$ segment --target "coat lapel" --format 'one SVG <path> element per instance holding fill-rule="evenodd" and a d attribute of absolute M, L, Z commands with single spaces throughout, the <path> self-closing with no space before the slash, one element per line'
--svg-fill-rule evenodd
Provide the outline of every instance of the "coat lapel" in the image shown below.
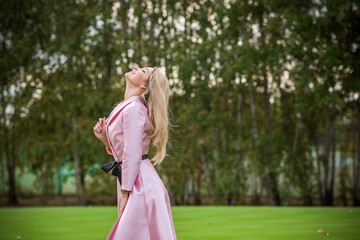
<path fill-rule="evenodd" d="M 122 102 L 116 106 L 110 114 L 107 120 L 106 121 L 106 127 L 105 127 L 107 139 L 111 149 L 114 154 L 113 155 L 117 161 L 119 159 L 111 141 L 110 138 L 108 129 L 110 124 L 116 119 L 124 108 L 126 106 L 132 102 L 136 100 L 139 100 L 140 98 L 139 96 L 135 95 Z"/>

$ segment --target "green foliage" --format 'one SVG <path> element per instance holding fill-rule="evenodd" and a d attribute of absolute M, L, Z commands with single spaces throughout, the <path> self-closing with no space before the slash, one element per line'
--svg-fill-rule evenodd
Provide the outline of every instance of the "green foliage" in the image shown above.
<path fill-rule="evenodd" d="M 66 0 L 58 2 L 5 1 L 0 15 L 1 121 L 1 173 L 5 172 L 7 163 L 13 164 L 12 170 L 28 166 L 37 179 L 37 187 L 48 195 L 55 184 L 52 180 L 63 164 L 62 158 L 72 170 L 79 166 L 76 171 L 89 201 L 97 195 L 112 194 L 108 190 L 109 182 L 94 169 L 111 159 L 93 133 L 92 128 L 99 118 L 109 115 L 115 103 L 121 101 L 126 88 L 124 74 L 135 66 L 159 66 L 166 72 L 172 92 L 170 101 L 171 119 L 175 126 L 170 132 L 167 158 L 157 169 L 169 191 L 173 204 L 244 204 L 246 197 L 267 197 L 273 203 L 277 193 L 280 197 L 299 197 L 308 203 L 324 194 L 317 188 L 322 184 L 327 184 L 328 180 L 318 176 L 318 169 L 323 177 L 331 165 L 331 134 L 335 131 L 335 152 L 360 151 L 354 139 L 358 139 L 359 131 L 351 135 L 347 129 L 358 127 L 360 76 L 358 15 L 360 5 L 355 1 L 207 1 L 115 1 L 111 0 L 95 1 Z M 350 161 L 348 171 L 342 171 L 341 178 L 348 179 L 351 173 Z M 354 154 L 351 163 L 357 161 Z"/>

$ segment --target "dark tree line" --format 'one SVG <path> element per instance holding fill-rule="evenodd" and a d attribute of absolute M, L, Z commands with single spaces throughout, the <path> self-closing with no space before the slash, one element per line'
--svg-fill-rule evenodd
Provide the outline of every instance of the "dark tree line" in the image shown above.
<path fill-rule="evenodd" d="M 169 191 L 173 204 L 257 204 L 288 205 L 297 197 L 306 205 L 319 204 L 323 205 L 344 204 L 360 205 L 360 60 L 359 5 L 357 1 L 324 0 L 302 1 L 263 0 L 225 1 L 125 1 L 93 1 L 24 1 L 1 1 L 0 26 L 0 68 L 1 72 L 0 111 L 1 186 L 1 195 L 7 193 L 10 204 L 17 204 L 19 194 L 16 171 L 28 171 L 36 175 L 36 186 L 44 196 L 50 195 L 57 186 L 55 180 L 67 162 L 75 172 L 76 193 L 79 204 L 86 204 L 94 197 L 113 193 L 113 179 L 96 170 L 99 165 L 109 160 L 104 148 L 93 136 L 92 127 L 99 117 L 107 116 L 115 103 L 122 100 L 125 87 L 124 73 L 136 66 L 159 66 L 166 72 L 171 88 L 171 115 L 175 127 L 171 128 L 167 159 L 157 168 Z"/>

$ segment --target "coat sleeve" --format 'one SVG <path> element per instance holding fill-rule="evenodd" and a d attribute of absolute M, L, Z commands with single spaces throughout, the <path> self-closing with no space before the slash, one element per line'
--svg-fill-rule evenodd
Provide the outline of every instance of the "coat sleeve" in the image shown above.
<path fill-rule="evenodd" d="M 131 106 L 125 110 L 123 121 L 123 133 L 124 147 L 122 159 L 122 189 L 125 190 L 132 191 L 133 186 L 137 175 L 139 171 L 140 166 L 142 159 L 142 149 L 143 135 L 145 127 L 146 121 L 146 117 L 144 113 L 139 109 L 135 106 Z"/>
<path fill-rule="evenodd" d="M 113 154 L 111 148 L 110 148 L 106 146 L 105 147 L 105 148 L 108 154 L 113 156 Z M 107 126 L 105 126 L 106 135 L 106 139 L 109 143 L 108 136 L 107 137 L 108 134 L 106 130 Z M 107 122 L 107 119 L 106 120 Z"/>

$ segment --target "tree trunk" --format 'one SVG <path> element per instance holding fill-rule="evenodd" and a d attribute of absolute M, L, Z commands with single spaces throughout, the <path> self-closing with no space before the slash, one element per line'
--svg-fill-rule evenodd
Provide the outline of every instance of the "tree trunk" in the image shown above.
<path fill-rule="evenodd" d="M 189 175 L 186 175 L 185 180 L 184 188 L 183 201 L 183 205 L 188 205 L 189 203 L 189 185 L 190 181 L 189 180 Z"/>
<path fill-rule="evenodd" d="M 322 159 L 320 159 L 319 150 L 318 134 L 318 130 L 316 126 L 315 131 L 315 136 L 314 141 L 316 158 L 317 166 L 317 172 L 316 176 L 318 184 L 318 189 L 319 193 L 320 203 L 322 205 L 324 205 L 325 201 L 324 200 L 323 189 L 321 171 L 321 165 Z"/>
<path fill-rule="evenodd" d="M 334 184 L 335 180 L 336 162 L 336 118 L 334 113 L 333 112 L 332 119 L 332 159 L 331 174 L 330 178 L 329 195 L 329 205 L 333 205 L 334 197 Z"/>
<path fill-rule="evenodd" d="M 56 161 L 60 163 L 57 166 L 57 176 L 58 190 L 57 188 L 58 192 L 58 195 L 62 195 L 62 183 L 61 168 L 60 161 Z"/>
<path fill-rule="evenodd" d="M 239 194 L 240 188 L 239 190 L 239 185 L 241 180 L 242 160 L 242 156 L 241 152 L 242 150 L 241 146 L 242 142 L 242 130 L 241 132 L 242 124 L 242 117 L 241 113 L 242 107 L 242 94 L 239 92 L 237 96 L 237 116 L 238 136 L 238 143 L 236 147 L 236 166 L 234 169 L 234 178 L 236 182 L 234 185 L 235 186 L 233 190 L 232 198 L 230 202 L 231 205 L 236 205 L 238 202 Z M 244 203 L 244 198 L 243 201 Z"/>
<path fill-rule="evenodd" d="M 194 204 L 197 205 L 201 205 L 200 193 L 201 185 L 201 171 L 199 166 L 198 169 L 198 170 L 196 182 L 196 188 L 194 188 Z"/>
<path fill-rule="evenodd" d="M 0 162 L 1 160 L 0 165 L 0 169 L 1 167 L 0 172 L 0 193 L 2 193 L 6 192 L 6 171 L 7 171 L 6 167 L 6 163 L 4 163 L 1 159 Z"/>
<path fill-rule="evenodd" d="M 356 206 L 360 206 L 360 185 L 359 181 L 360 177 L 359 175 L 360 169 L 360 110 L 359 108 L 356 115 L 355 113 L 355 117 L 357 115 L 355 122 L 354 120 L 354 125 L 357 125 L 357 134 L 358 140 L 356 145 L 356 133 L 354 131 L 354 137 L 353 144 L 354 142 L 353 153 L 353 205 Z M 357 155 L 356 152 L 356 147 L 357 145 Z"/>
<path fill-rule="evenodd" d="M 343 204 L 344 206 L 348 206 L 347 196 L 346 185 L 346 179 L 347 171 L 348 169 L 346 165 L 347 165 L 346 158 L 340 160 L 340 185 L 341 197 L 343 201 Z"/>
<path fill-rule="evenodd" d="M 289 162 L 288 182 L 287 184 L 284 199 L 285 197 L 285 201 L 284 205 L 286 206 L 289 204 L 289 200 L 290 196 L 292 178 L 293 174 L 293 169 L 294 161 L 293 159 L 296 153 L 297 146 L 298 144 L 299 132 L 301 120 L 301 114 L 299 113 L 297 113 L 296 117 L 295 134 L 293 142 L 293 147 L 292 145 L 291 153 L 288 158 Z"/>
<path fill-rule="evenodd" d="M 222 152 L 220 148 L 220 144 L 221 145 L 219 140 L 220 138 L 219 129 L 215 127 L 212 127 L 214 139 L 213 137 L 214 146 L 214 150 L 213 148 L 214 154 L 214 161 L 216 164 L 220 161 L 218 159 L 222 156 Z M 220 170 L 221 166 L 217 167 L 219 166 L 215 165 L 214 173 L 215 177 L 214 183 L 216 184 L 219 182 L 217 181 L 220 177 L 220 173 L 219 168 Z M 215 199 L 218 199 L 222 197 L 220 196 L 219 198 L 219 194 L 217 194 Z M 214 126 L 216 126 L 216 121 L 214 121 Z"/>
<path fill-rule="evenodd" d="M 5 86 L 1 85 L 0 94 L 1 98 L 2 112 L 2 119 L 1 123 L 3 124 L 2 129 L 3 127 L 4 149 L 5 157 L 6 161 L 6 165 L 8 176 L 8 201 L 9 205 L 18 205 L 18 201 L 16 191 L 15 166 L 16 166 L 16 158 L 15 154 L 11 154 L 11 152 L 15 152 L 10 149 L 10 147 L 9 142 L 13 142 L 10 135 L 12 134 L 9 132 L 8 126 L 6 126 L 6 109 L 4 95 L 4 87 Z M 13 143 L 12 148 L 16 147 Z"/>
<path fill-rule="evenodd" d="M 281 205 L 281 199 L 277 185 L 277 177 L 274 171 L 273 166 L 271 166 L 272 158 L 270 150 L 271 148 L 271 144 L 269 140 L 267 140 L 267 144 L 265 144 L 264 151 L 264 162 L 265 166 L 267 169 L 267 175 L 263 180 L 264 186 L 267 191 L 270 195 L 269 201 L 270 205 Z M 270 128 L 271 130 L 270 107 L 268 89 L 268 79 L 266 75 L 266 73 L 263 74 L 264 80 L 264 95 L 265 117 L 264 116 L 265 123 L 265 136 L 267 139 L 271 139 L 271 135 Z"/>
<path fill-rule="evenodd" d="M 254 98 L 253 93 L 253 84 L 251 80 L 249 80 L 248 86 L 249 96 L 250 108 L 252 124 L 252 133 L 253 137 L 257 142 L 259 134 L 258 133 L 258 128 L 256 118 L 256 111 Z"/>
<path fill-rule="evenodd" d="M 81 205 L 86 205 L 86 202 L 84 194 L 83 185 L 81 182 L 81 175 L 79 163 L 80 162 L 79 159 L 77 149 L 77 125 L 75 117 L 73 117 L 72 120 L 73 141 L 73 158 L 75 173 L 76 189 L 78 204 Z"/>
<path fill-rule="evenodd" d="M 331 185 L 329 182 L 330 169 L 329 162 L 330 151 L 332 142 L 333 123 L 333 119 L 330 112 L 327 127 L 325 133 L 324 153 L 324 180 L 325 190 L 325 205 L 327 206 L 331 205 L 332 200 L 331 199 Z"/>
<path fill-rule="evenodd" d="M 210 175 L 207 164 L 205 158 L 203 154 L 202 148 L 200 146 L 200 153 L 199 160 L 202 166 L 203 172 L 205 175 L 205 180 L 206 178 L 208 188 L 209 196 L 212 202 L 213 202 L 213 190 L 212 186 L 213 186 L 210 176 Z"/>
<path fill-rule="evenodd" d="M 258 130 L 256 118 L 255 103 L 253 93 L 253 86 L 252 81 L 250 78 L 248 84 L 249 100 L 250 104 L 251 120 L 252 125 L 251 123 L 252 142 L 253 151 L 256 151 L 258 140 Z M 252 173 L 253 183 L 252 182 L 253 188 L 253 192 L 254 200 L 253 198 L 254 204 L 258 205 L 261 204 L 262 192 L 263 191 L 258 190 L 258 184 L 257 180 L 258 180 L 257 168 L 255 162 L 256 161 L 251 161 L 251 167 L 253 171 Z"/>
<path fill-rule="evenodd" d="M 5 150 L 7 166 L 8 174 L 8 193 L 9 205 L 18 205 L 18 202 L 16 192 L 15 170 L 15 156 L 10 156 L 13 154 L 9 154 L 8 151 L 9 150 Z"/>
<path fill-rule="evenodd" d="M 176 199 L 174 195 L 174 192 L 172 191 L 171 182 L 169 179 L 168 184 L 168 189 L 167 187 L 168 191 L 171 204 L 172 205 L 177 205 Z"/>

